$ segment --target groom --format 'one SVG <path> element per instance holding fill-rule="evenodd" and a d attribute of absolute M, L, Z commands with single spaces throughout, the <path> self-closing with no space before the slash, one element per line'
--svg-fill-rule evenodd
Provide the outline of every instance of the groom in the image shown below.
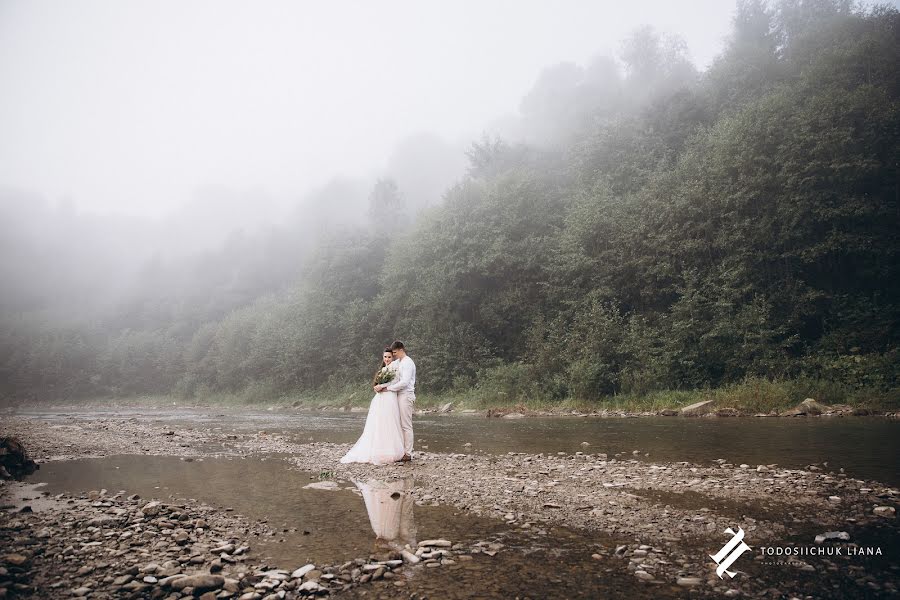
<path fill-rule="evenodd" d="M 395 361 L 400 361 L 396 379 L 386 384 L 379 385 L 374 388 L 376 392 L 387 390 L 397 392 L 400 412 L 401 428 L 403 437 L 405 453 L 400 460 L 404 462 L 411 460 L 414 440 L 412 422 L 412 417 L 415 398 L 415 391 L 416 367 L 414 362 L 406 353 L 404 345 L 401 341 L 394 341 L 390 347 Z"/>

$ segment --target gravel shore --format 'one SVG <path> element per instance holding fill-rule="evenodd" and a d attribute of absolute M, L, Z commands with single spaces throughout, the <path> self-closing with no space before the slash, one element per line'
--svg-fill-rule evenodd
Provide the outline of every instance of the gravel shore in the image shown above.
<path fill-rule="evenodd" d="M 831 471 L 823 464 L 795 470 L 769 465 L 730 464 L 725 456 L 715 466 L 650 461 L 640 453 L 610 455 L 586 445 L 579 453 L 490 455 L 417 452 L 413 463 L 382 466 L 339 464 L 347 444 L 303 443 L 265 432 L 235 433 L 204 425 L 166 429 L 131 418 L 99 418 L 52 425 L 38 419 L 5 418 L 0 434 L 17 436 L 37 462 L 127 454 L 173 455 L 187 458 L 222 455 L 279 455 L 289 468 L 328 475 L 333 480 L 415 477 L 413 495 L 418 505 L 439 504 L 502 522 L 512 535 L 551 540 L 560 529 L 576 532 L 592 543 L 584 545 L 585 559 L 597 563 L 600 573 L 631 578 L 639 596 L 858 597 L 895 597 L 900 583 L 896 516 L 900 491 Z M 137 498 L 126 491 L 98 490 L 80 497 L 63 494 L 35 499 L 34 512 L 17 512 L 24 504 L 7 500 L 0 524 L 4 553 L 0 577 L 0 598 L 65 596 L 178 598 L 191 595 L 207 598 L 291 598 L 317 594 L 417 598 L 414 581 L 442 578 L 433 567 L 456 565 L 460 556 L 483 558 L 512 550 L 491 539 L 467 547 L 448 540 L 383 556 L 349 557 L 346 563 L 279 571 L 253 559 L 253 539 L 272 533 L 265 524 L 247 522 L 242 516 L 200 503 Z M 735 562 L 738 577 L 719 579 L 710 557 L 731 538 L 725 529 L 741 527 L 752 550 Z M 777 560 L 758 551 L 763 547 L 827 547 L 848 549 L 878 545 L 881 554 L 872 557 L 823 555 Z M 28 493 L 24 483 L 6 483 L 4 496 Z"/>

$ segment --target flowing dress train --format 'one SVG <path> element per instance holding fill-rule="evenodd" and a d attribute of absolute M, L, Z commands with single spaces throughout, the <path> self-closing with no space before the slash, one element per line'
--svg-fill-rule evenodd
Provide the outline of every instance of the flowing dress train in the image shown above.
<path fill-rule="evenodd" d="M 370 463 L 378 465 L 387 464 L 397 461 L 404 456 L 405 452 L 400 420 L 399 406 L 396 392 L 388 391 L 377 393 L 372 399 L 362 435 L 346 455 L 340 459 L 340 463 Z"/>

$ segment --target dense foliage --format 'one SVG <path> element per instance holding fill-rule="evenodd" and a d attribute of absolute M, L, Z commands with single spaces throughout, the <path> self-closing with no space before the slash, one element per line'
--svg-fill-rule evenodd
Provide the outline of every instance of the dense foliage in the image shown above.
<path fill-rule="evenodd" d="M 575 398 L 591 400 L 613 394 L 726 385 L 749 377 L 818 379 L 862 389 L 895 390 L 898 386 L 898 170 L 900 122 L 900 15 L 892 8 L 858 9 L 836 0 L 783 0 L 772 6 L 748 0 L 740 2 L 729 46 L 709 70 L 698 74 L 684 57 L 683 45 L 643 28 L 627 40 L 618 64 L 605 58 L 585 69 L 565 64 L 542 75 L 522 106 L 527 145 L 487 137 L 471 146 L 469 174 L 445 194 L 443 203 L 410 220 L 403 217 L 403 191 L 388 179 L 377 182 L 363 224 L 313 231 L 308 227 L 230 241 L 221 253 L 178 266 L 148 265 L 141 294 L 76 319 L 73 306 L 6 309 L 0 341 L 1 394 L 12 398 L 176 392 L 189 397 L 228 391 L 259 399 L 314 389 L 340 389 L 368 382 L 385 341 L 402 338 L 417 359 L 421 390 L 501 394 L 506 400 Z M 155 288 L 175 291 L 151 294 L 157 279 L 184 282 Z"/>

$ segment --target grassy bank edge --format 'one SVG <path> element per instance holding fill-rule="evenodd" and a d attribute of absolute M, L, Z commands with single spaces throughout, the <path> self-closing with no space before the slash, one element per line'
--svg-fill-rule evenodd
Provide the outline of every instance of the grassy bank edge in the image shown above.
<path fill-rule="evenodd" d="M 469 410 L 484 411 L 489 409 L 501 413 L 514 411 L 547 413 L 594 412 L 656 413 L 666 409 L 678 409 L 701 401 L 712 400 L 712 410 L 731 409 L 741 415 L 780 413 L 795 407 L 807 397 L 826 405 L 863 409 L 875 413 L 900 411 L 900 389 L 849 389 L 837 383 L 806 380 L 771 381 L 764 379 L 750 379 L 743 382 L 711 389 L 657 391 L 644 394 L 606 396 L 595 400 L 572 399 L 552 400 L 538 397 L 510 398 L 501 390 L 473 389 L 435 394 L 423 393 L 418 395 L 416 404 L 419 409 L 436 409 L 452 402 L 453 411 Z M 367 407 L 372 397 L 371 389 L 364 386 L 347 387 L 341 389 L 321 390 L 291 394 L 265 394 L 256 389 L 249 393 L 215 393 L 193 398 L 181 398 L 173 395 L 100 397 L 85 399 L 49 399 L 29 405 L 67 405 L 83 407 L 255 407 L 279 409 L 347 409 Z"/>

